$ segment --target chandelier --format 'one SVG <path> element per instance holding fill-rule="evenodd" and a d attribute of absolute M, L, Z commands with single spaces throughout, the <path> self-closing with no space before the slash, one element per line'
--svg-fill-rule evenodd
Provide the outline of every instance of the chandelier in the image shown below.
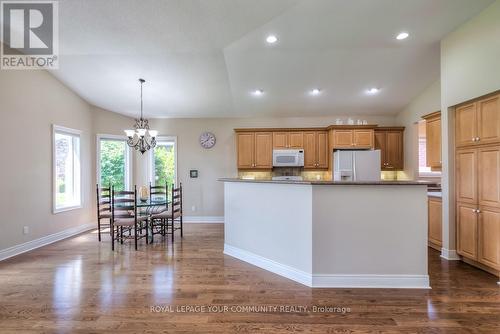
<path fill-rule="evenodd" d="M 150 149 L 156 147 L 156 138 L 159 131 L 151 130 L 149 128 L 148 120 L 143 118 L 143 85 L 145 81 L 144 79 L 139 79 L 141 87 L 141 110 L 140 119 L 135 120 L 134 130 L 124 130 L 128 138 L 127 142 L 128 146 L 133 147 L 134 149 L 139 151 L 143 154 Z"/>

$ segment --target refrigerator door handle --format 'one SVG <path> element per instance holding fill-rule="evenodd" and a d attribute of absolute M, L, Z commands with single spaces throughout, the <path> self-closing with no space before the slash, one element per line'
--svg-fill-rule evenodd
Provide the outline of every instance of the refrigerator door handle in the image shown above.
<path fill-rule="evenodd" d="M 353 152 L 352 157 L 352 181 L 356 181 L 357 180 L 356 165 L 356 152 Z"/>

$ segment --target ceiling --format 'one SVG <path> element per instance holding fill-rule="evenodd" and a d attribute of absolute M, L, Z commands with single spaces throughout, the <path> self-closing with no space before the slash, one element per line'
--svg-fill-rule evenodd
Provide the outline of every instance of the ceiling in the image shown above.
<path fill-rule="evenodd" d="M 52 73 L 92 105 L 135 117 L 139 110 L 139 77 L 145 78 L 144 107 L 146 117 L 233 117 L 266 116 L 314 116 L 334 114 L 361 114 L 390 115 L 398 112 L 427 86 L 439 78 L 440 62 L 440 39 L 490 4 L 492 0 L 226 0 L 66 0 L 60 2 L 59 14 L 60 30 L 60 68 Z M 269 33 L 278 36 L 278 43 L 270 45 L 264 41 Z M 401 31 L 410 32 L 409 38 L 400 42 L 394 38 Z M 380 94 L 370 96 L 365 93 L 369 87 L 380 87 Z M 321 89 L 319 96 L 311 96 L 307 91 L 316 87 Z M 261 88 L 265 93 L 257 97 L 250 93 Z"/>

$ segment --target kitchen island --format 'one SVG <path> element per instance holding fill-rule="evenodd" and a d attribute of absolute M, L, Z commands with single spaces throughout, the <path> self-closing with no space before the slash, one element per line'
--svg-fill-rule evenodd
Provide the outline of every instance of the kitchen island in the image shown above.
<path fill-rule="evenodd" d="M 427 183 L 416 181 L 381 181 L 359 182 L 251 180 L 226 178 L 219 181 L 224 182 L 225 218 L 225 238 L 224 253 L 311 287 L 380 288 L 430 288 L 427 261 Z"/>

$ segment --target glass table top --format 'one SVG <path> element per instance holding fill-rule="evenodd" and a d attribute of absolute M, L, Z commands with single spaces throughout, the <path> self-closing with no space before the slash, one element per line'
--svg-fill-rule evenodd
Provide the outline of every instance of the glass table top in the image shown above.
<path fill-rule="evenodd" d="M 139 199 L 137 199 L 136 205 L 138 208 L 160 206 L 165 206 L 170 203 L 171 203 L 171 201 L 165 198 L 155 198 L 149 199 L 149 198 L 145 201 L 143 201 Z M 131 203 L 115 203 L 115 207 L 126 206 L 131 206 Z"/>

